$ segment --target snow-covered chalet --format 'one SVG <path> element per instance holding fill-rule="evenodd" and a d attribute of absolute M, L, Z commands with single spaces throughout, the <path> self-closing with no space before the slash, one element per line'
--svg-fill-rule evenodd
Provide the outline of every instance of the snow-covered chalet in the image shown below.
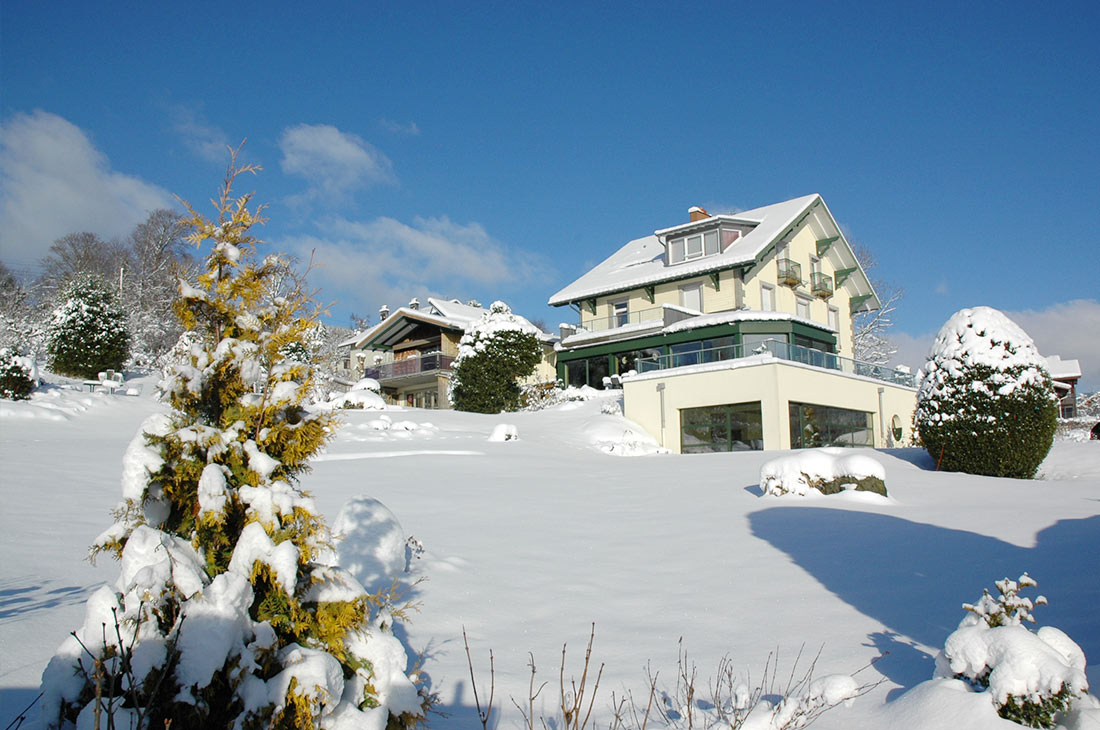
<path fill-rule="evenodd" d="M 381 322 L 346 341 L 351 349 L 349 361 L 355 363 L 358 376 L 377 379 L 383 396 L 390 403 L 428 409 L 449 408 L 448 390 L 452 364 L 458 354 L 461 337 L 469 326 L 489 312 L 477 304 L 429 297 L 424 309 L 416 299 L 392 312 L 385 306 L 379 311 Z M 534 382 L 554 381 L 554 337 L 542 332 L 539 337 L 543 347 L 543 357 L 530 379 Z"/>
<path fill-rule="evenodd" d="M 580 321 L 563 326 L 557 356 L 558 377 L 570 385 L 623 385 L 625 415 L 648 430 L 664 446 L 679 453 L 828 446 L 886 446 L 909 440 L 916 390 L 912 373 L 853 360 L 853 316 L 880 307 L 876 293 L 822 197 L 814 194 L 734 214 L 711 215 L 698 206 L 689 209 L 689 221 L 628 242 L 600 264 L 549 298 L 549 305 L 572 307 Z"/>

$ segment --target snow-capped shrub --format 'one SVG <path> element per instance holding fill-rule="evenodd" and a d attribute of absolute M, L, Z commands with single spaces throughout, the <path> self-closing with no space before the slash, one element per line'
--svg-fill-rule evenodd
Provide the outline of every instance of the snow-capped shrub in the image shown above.
<path fill-rule="evenodd" d="M 0 398 L 12 400 L 28 400 L 36 385 L 31 370 L 25 363 L 25 358 L 16 355 L 11 349 L 3 348 L 0 352 Z"/>
<path fill-rule="evenodd" d="M 189 242 L 213 245 L 195 285 L 183 283 L 176 309 L 184 327 L 195 334 L 180 361 L 168 367 L 160 388 L 171 411 L 148 419 L 125 453 L 118 521 L 97 539 L 92 551 L 110 551 L 121 559 L 119 578 L 89 598 L 83 623 L 59 648 L 43 674 L 43 719 L 49 728 L 99 727 L 196 728 L 408 728 L 422 723 L 427 702 L 403 647 L 393 634 L 394 615 L 388 594 L 372 594 L 339 563 L 331 532 L 298 481 L 335 429 L 332 411 L 304 409 L 314 375 L 311 363 L 284 357 L 312 328 L 311 299 L 299 287 L 273 295 L 269 280 L 287 265 L 272 255 L 257 262 L 251 226 L 259 221 L 248 197 L 230 198 L 236 172 L 232 166 L 217 206 L 219 219 L 211 222 L 188 207 Z"/>
<path fill-rule="evenodd" d="M 868 491 L 887 496 L 885 484 L 885 471 L 881 464 L 870 457 L 860 454 L 854 454 L 848 449 L 837 447 L 826 447 L 801 451 L 766 462 L 761 468 L 760 485 L 764 494 L 778 496 L 786 494 L 807 495 L 812 489 L 826 495 L 838 493 L 850 489 L 858 491 Z"/>
<path fill-rule="evenodd" d="M 521 404 L 521 390 L 517 381 L 532 374 L 541 357 L 541 348 L 537 335 L 539 331 L 523 319 L 513 314 L 506 304 L 498 301 L 492 304 L 489 311 L 465 332 L 460 342 L 459 354 L 453 362 L 449 389 L 451 404 L 457 410 L 484 413 L 497 413 L 517 410 Z"/>
<path fill-rule="evenodd" d="M 502 442 L 518 440 L 519 438 L 518 430 L 514 424 L 498 424 L 493 430 L 488 438 L 488 442 Z"/>
<path fill-rule="evenodd" d="M 962 310 L 951 317 L 939 332 L 922 372 L 913 424 L 924 447 L 942 469 L 990 476 L 1032 478 L 1050 448 L 1057 425 L 1057 400 L 1046 365 L 1028 335 L 1002 313 L 986 306 Z"/>
<path fill-rule="evenodd" d="M 73 279 L 60 294 L 58 306 L 54 309 L 47 334 L 47 348 L 51 370 L 60 374 L 83 378 L 94 378 L 99 372 L 111 369 L 120 370 L 128 357 L 130 339 L 126 324 L 127 318 L 113 291 L 98 278 L 87 274 L 81 274 Z"/>
<path fill-rule="evenodd" d="M 1077 698 L 1087 693 L 1086 658 L 1079 646 L 1063 632 L 1053 627 L 1045 626 L 1033 632 L 1024 626 L 1023 622 L 1036 623 L 1031 612 L 1035 606 L 1046 604 L 1046 599 L 1040 596 L 1034 600 L 1018 595 L 1021 588 L 1037 586 L 1026 572 L 1016 582 L 1006 578 L 995 583 L 1001 595 L 995 599 L 986 591 L 977 604 L 962 604 L 969 613 L 949 637 L 936 661 L 936 677 L 962 679 L 979 691 L 987 692 L 1001 717 L 1028 727 L 1054 728 L 1061 714 L 1069 710 Z"/>

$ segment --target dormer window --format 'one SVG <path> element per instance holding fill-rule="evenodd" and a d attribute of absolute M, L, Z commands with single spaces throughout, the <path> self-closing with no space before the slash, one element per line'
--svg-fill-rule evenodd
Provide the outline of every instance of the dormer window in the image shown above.
<path fill-rule="evenodd" d="M 669 243 L 669 264 L 675 264 L 717 254 L 720 250 L 719 242 L 720 238 L 718 229 L 695 233 L 679 238 L 671 239 Z M 732 231 L 736 235 L 729 240 L 734 240 L 739 235 L 739 231 Z M 722 230 L 724 240 L 729 231 Z"/>

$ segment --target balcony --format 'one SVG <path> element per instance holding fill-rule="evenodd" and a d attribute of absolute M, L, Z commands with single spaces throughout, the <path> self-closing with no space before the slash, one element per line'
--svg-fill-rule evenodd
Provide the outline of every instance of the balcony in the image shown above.
<path fill-rule="evenodd" d="M 833 295 L 834 290 L 832 277 L 818 272 L 811 273 L 811 293 L 823 299 L 827 299 Z"/>
<path fill-rule="evenodd" d="M 769 355 L 778 359 L 869 378 L 912 388 L 916 388 L 916 376 L 912 373 L 839 356 L 835 354 L 788 343 L 781 340 L 769 340 L 749 347 L 739 345 L 695 350 L 637 359 L 634 366 L 636 371 L 640 373 L 732 360 L 761 355 Z"/>
<path fill-rule="evenodd" d="M 802 281 L 801 272 L 801 267 L 799 263 L 787 258 L 781 258 L 777 260 L 778 268 L 778 280 L 780 284 L 795 287 L 801 285 Z"/>
<path fill-rule="evenodd" d="M 449 371 L 453 362 L 454 357 L 437 352 L 365 368 L 364 377 L 374 378 L 380 382 L 397 378 L 403 378 L 442 371 Z"/>

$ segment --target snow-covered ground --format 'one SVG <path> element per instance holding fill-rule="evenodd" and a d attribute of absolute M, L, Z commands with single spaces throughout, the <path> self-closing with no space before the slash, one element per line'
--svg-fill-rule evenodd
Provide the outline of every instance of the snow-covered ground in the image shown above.
<path fill-rule="evenodd" d="M 579 675 L 590 627 L 595 622 L 594 662 L 605 664 L 594 712 L 606 727 L 612 692 L 645 698 L 647 664 L 672 686 L 680 638 L 704 684 L 726 654 L 739 669 L 758 677 L 771 653 L 777 653 L 781 674 L 805 644 L 801 668 L 822 648 L 814 675 L 855 672 L 859 682 L 886 681 L 869 694 L 822 716 L 817 728 L 1013 728 L 955 682 L 930 683 L 936 654 L 964 615 L 961 603 L 975 601 L 997 579 L 1029 571 L 1051 603 L 1035 610 L 1039 623 L 1057 626 L 1078 642 L 1089 659 L 1088 677 L 1100 687 L 1100 442 L 1057 442 L 1035 482 L 935 473 L 931 460 L 918 450 L 863 451 L 884 466 L 889 497 L 851 492 L 825 497 L 761 497 L 759 470 L 776 452 L 676 456 L 649 452 L 644 436 L 595 400 L 538 412 L 494 416 L 419 410 L 345 411 L 343 427 L 304 483 L 330 521 L 350 499 L 366 496 L 382 501 L 425 549 L 405 578 L 422 607 L 408 626 L 407 643 L 427 653 L 425 667 L 442 702 L 432 728 L 478 727 L 462 635 L 466 628 L 483 705 L 488 688 L 490 649 L 495 659 L 495 711 L 501 728 L 519 727 L 520 716 L 511 699 L 526 705 L 531 653 L 547 711 L 556 703 L 562 644 L 568 643 L 566 676 Z M 84 599 L 98 584 L 115 581 L 119 566 L 105 556 L 94 567 L 85 560 L 88 545 L 112 521 L 109 513 L 119 498 L 120 458 L 142 419 L 157 408 L 150 381 L 139 398 L 49 389 L 27 403 L 0 402 L 0 724 L 5 724 L 35 697 L 41 671 L 57 646 L 82 620 Z"/>

